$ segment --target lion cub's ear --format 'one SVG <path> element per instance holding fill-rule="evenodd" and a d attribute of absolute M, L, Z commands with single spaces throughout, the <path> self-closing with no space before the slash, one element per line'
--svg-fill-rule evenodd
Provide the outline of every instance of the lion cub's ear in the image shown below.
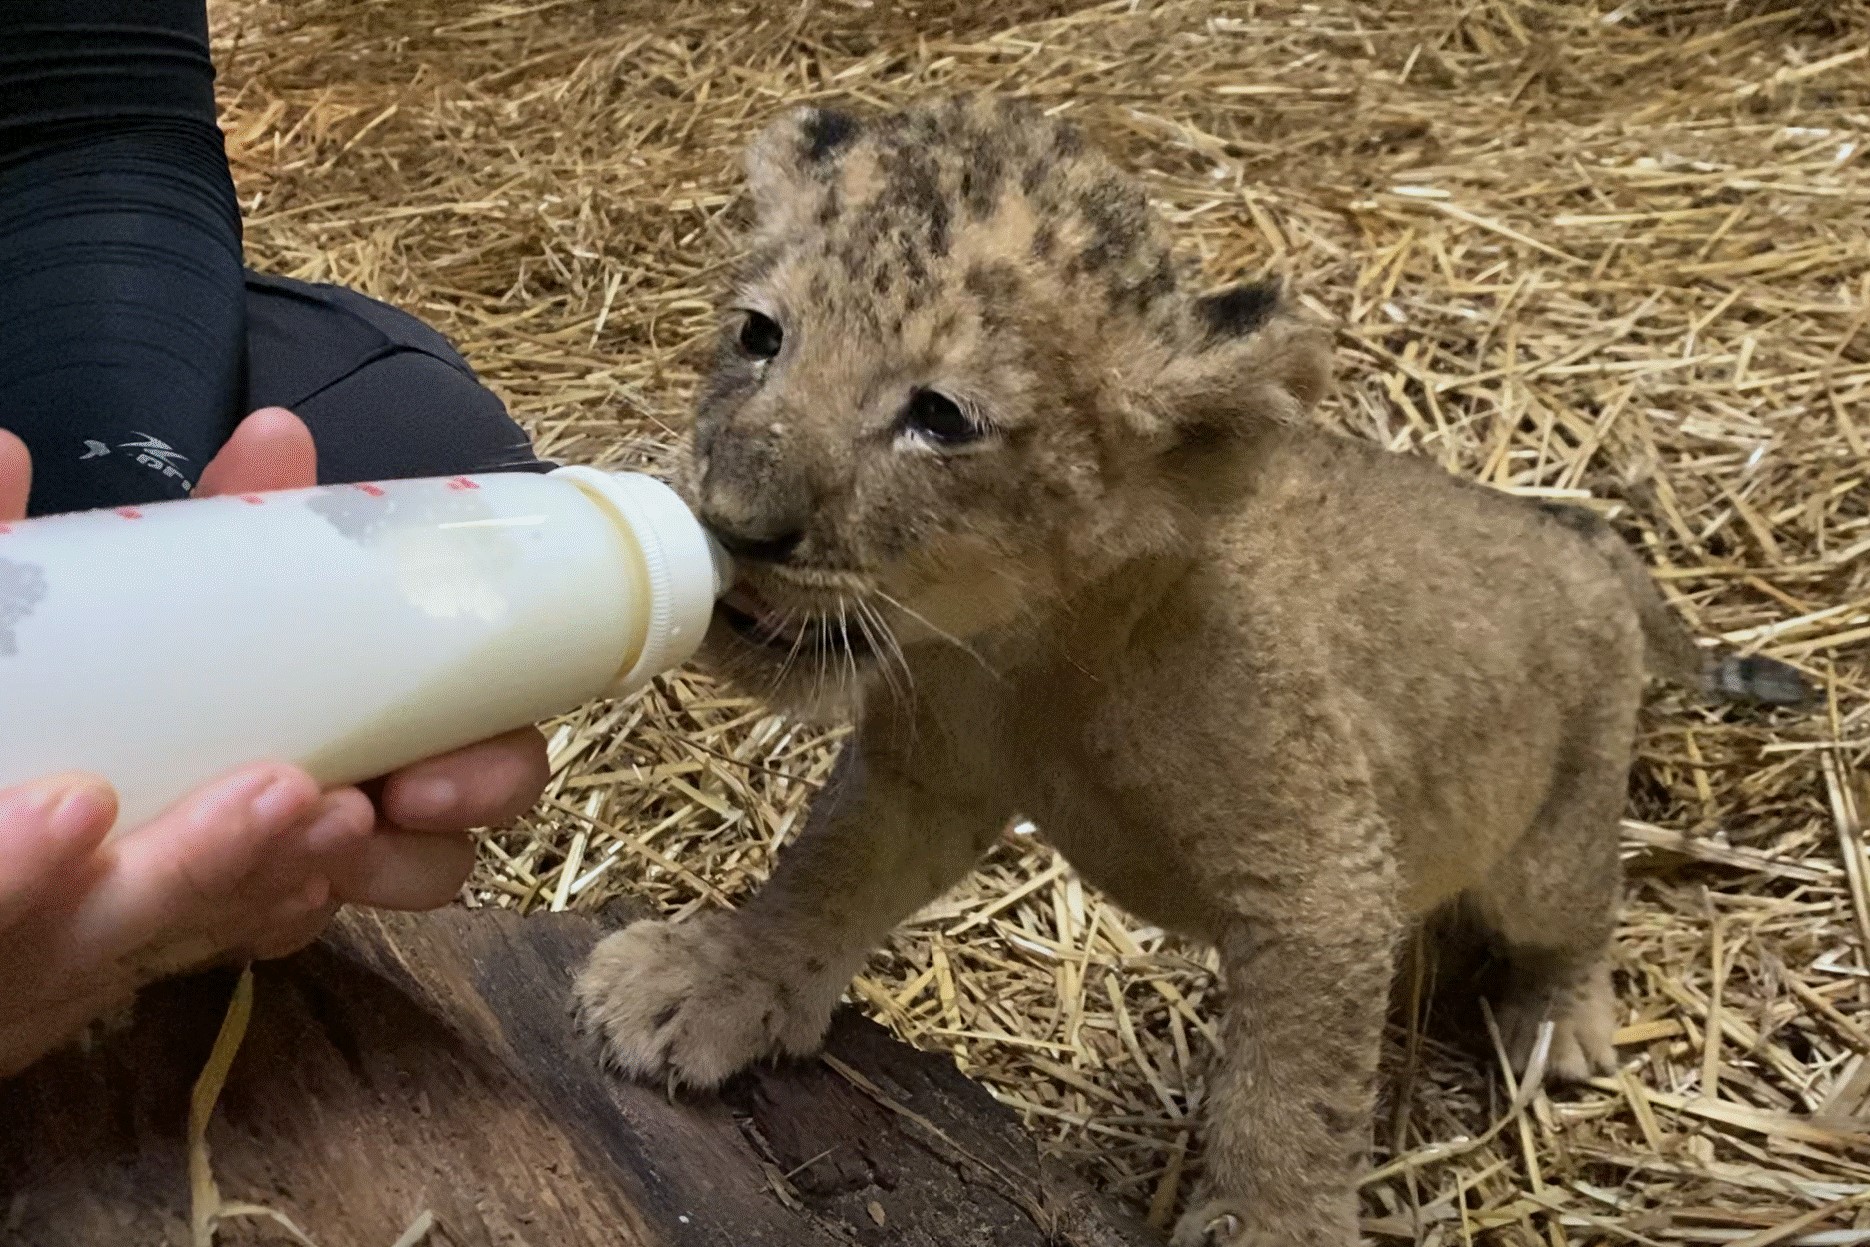
<path fill-rule="evenodd" d="M 1288 308 L 1277 278 L 1226 289 L 1194 300 L 1191 309 L 1196 330 L 1190 342 L 1172 354 L 1150 380 L 1145 401 L 1154 431 L 1176 442 L 1227 440 L 1231 434 L 1245 433 L 1258 421 L 1290 422 L 1302 419 L 1322 398 L 1330 383 L 1330 341 L 1325 329 L 1297 318 Z"/>
<path fill-rule="evenodd" d="M 850 113 L 819 106 L 802 106 L 788 110 L 768 125 L 749 147 L 744 163 L 758 226 L 764 232 L 784 231 L 789 223 L 812 210 L 834 182 L 838 165 L 862 130 L 862 123 Z"/>

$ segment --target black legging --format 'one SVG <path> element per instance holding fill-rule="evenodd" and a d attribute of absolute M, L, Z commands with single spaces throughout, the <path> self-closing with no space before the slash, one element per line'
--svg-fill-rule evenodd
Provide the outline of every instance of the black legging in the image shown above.
<path fill-rule="evenodd" d="M 541 467 L 523 433 L 442 337 L 405 314 L 345 290 L 244 273 L 238 208 L 215 115 L 204 0 L 0 0 L 0 426 L 23 437 L 35 459 L 30 514 L 181 498 L 245 412 L 262 405 L 289 405 L 312 427 L 325 481 Z"/>

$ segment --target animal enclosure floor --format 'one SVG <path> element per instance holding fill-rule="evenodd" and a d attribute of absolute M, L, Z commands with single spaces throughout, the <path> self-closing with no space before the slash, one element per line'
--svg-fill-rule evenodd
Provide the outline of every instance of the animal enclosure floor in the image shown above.
<path fill-rule="evenodd" d="M 1601 507 L 1655 568 L 1668 595 L 1702 632 L 1794 662 L 1825 690 L 1825 708 L 1803 716 L 1710 711 L 1665 694 L 1648 713 L 1624 831 L 1630 878 L 1619 955 L 1622 1076 L 1506 1114 L 1514 1095 L 1498 1063 L 1397 1028 L 1366 1211 L 1370 1233 L 1419 1243 L 1870 1243 L 1870 899 L 1862 835 L 1870 736 L 1870 18 L 1865 0 L 1122 0 L 1118 3 L 693 0 L 216 0 L 213 7 L 225 126 L 256 267 L 351 286 L 412 309 L 451 336 L 553 457 L 655 467 L 679 440 L 731 238 L 743 143 L 784 102 L 832 97 L 874 107 L 961 87 L 1017 90 L 1073 115 L 1145 178 L 1213 281 L 1273 269 L 1338 333 L 1339 382 L 1320 419 L 1504 488 Z M 905 928 L 855 985 L 861 1004 L 913 1043 L 947 1050 L 1091 1179 L 1166 1225 L 1199 1174 L 1195 1129 L 1218 989 L 1206 953 L 1143 926 L 1082 886 L 1037 837 L 1014 832 L 968 885 Z M 622 892 L 679 915 L 736 901 L 759 884 L 831 763 L 837 735 L 794 726 L 687 673 L 628 703 L 599 705 L 551 726 L 555 779 L 538 815 L 488 837 L 470 904 L 587 910 Z"/>

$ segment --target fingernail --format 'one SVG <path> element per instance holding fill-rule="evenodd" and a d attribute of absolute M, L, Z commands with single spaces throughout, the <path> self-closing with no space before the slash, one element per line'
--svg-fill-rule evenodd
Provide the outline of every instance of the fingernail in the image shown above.
<path fill-rule="evenodd" d="M 309 795 L 305 786 L 288 777 L 280 777 L 265 786 L 251 801 L 250 810 L 259 826 L 268 832 L 282 830 L 304 814 Z"/>
<path fill-rule="evenodd" d="M 49 827 L 59 839 L 73 839 L 85 834 L 101 822 L 107 822 L 113 817 L 115 804 L 114 795 L 108 787 L 94 781 L 84 781 L 63 796 L 50 814 Z"/>
<path fill-rule="evenodd" d="M 326 852 L 348 841 L 361 838 L 369 829 L 368 817 L 363 813 L 370 808 L 366 804 L 360 809 L 356 803 L 344 802 L 327 811 L 312 822 L 303 835 L 306 850 L 314 854 Z"/>
<path fill-rule="evenodd" d="M 398 812 L 409 818 L 423 820 L 441 817 L 454 809 L 460 800 L 459 786 L 451 779 L 433 777 L 413 782 L 397 794 Z"/>

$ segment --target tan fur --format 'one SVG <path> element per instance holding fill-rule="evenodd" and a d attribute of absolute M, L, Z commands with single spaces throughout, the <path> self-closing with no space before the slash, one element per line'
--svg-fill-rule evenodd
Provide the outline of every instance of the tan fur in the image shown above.
<path fill-rule="evenodd" d="M 843 987 L 894 925 L 953 885 L 1017 813 L 1032 817 L 1089 881 L 1144 918 L 1215 942 L 1228 980 L 1224 1059 L 1213 1082 L 1204 1186 L 1175 1243 L 1346 1245 L 1356 1240 L 1355 1182 L 1366 1149 L 1392 960 L 1407 922 L 1452 905 L 1485 922 L 1512 969 L 1500 1014 L 1522 1059 L 1546 1018 L 1557 1025 L 1551 1070 L 1566 1079 L 1609 1068 L 1615 1012 L 1606 958 L 1618 894 L 1616 833 L 1646 662 L 1682 674 L 1682 652 L 1596 537 L 1592 519 L 1547 511 L 1305 423 L 1326 383 L 1326 340 L 1257 290 L 1193 297 L 1138 189 L 1066 127 L 1017 104 L 962 100 L 861 123 L 809 108 L 781 120 L 756 143 L 749 167 L 759 220 L 736 302 L 779 323 L 785 346 L 766 363 L 736 345 L 745 314 L 731 311 L 697 426 L 692 499 L 724 539 L 765 554 L 743 566 L 751 612 L 780 637 L 762 646 L 718 616 L 708 650 L 717 667 L 793 706 L 858 708 L 859 733 L 770 884 L 742 910 L 678 925 L 640 924 L 600 945 L 577 990 L 615 1065 L 634 1076 L 708 1088 L 755 1060 L 813 1048 Z M 933 446 L 905 429 L 905 403 L 917 386 L 965 400 L 990 431 L 966 444 Z"/>

